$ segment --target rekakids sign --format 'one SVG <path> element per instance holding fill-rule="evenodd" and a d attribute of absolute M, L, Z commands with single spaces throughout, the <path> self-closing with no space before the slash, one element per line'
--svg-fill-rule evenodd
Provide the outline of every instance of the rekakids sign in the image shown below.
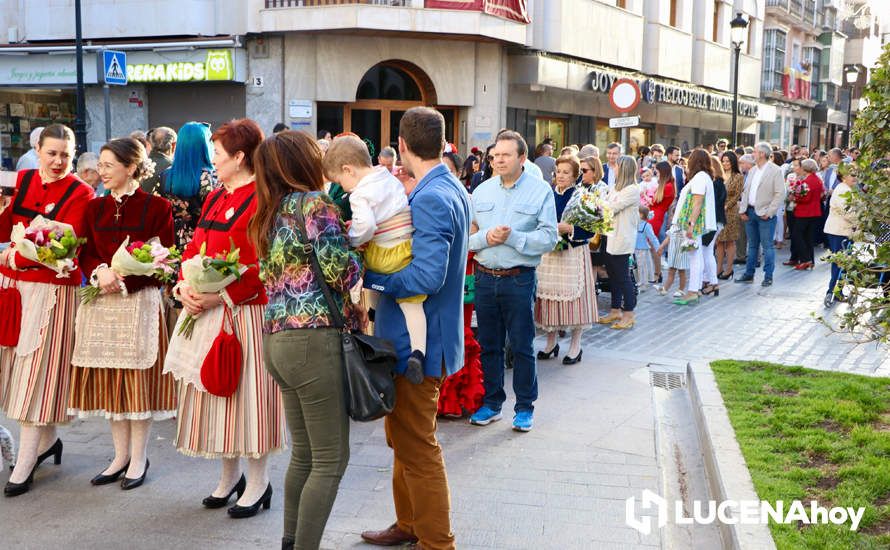
<path fill-rule="evenodd" d="M 232 80 L 235 74 L 231 50 L 207 50 L 205 61 L 193 62 L 180 62 L 128 64 L 127 69 L 128 78 L 130 82 L 180 82 L 203 81 L 225 81 Z"/>

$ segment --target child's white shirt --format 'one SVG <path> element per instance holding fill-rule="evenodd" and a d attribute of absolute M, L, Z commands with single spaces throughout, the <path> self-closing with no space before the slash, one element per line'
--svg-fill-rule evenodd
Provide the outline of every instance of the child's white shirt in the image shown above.
<path fill-rule="evenodd" d="M 380 224 L 409 207 L 404 185 L 383 166 L 376 166 L 374 170 L 363 178 L 359 182 L 349 195 L 350 206 L 352 211 L 352 220 L 348 235 L 351 246 L 357 247 L 371 240 Z"/>

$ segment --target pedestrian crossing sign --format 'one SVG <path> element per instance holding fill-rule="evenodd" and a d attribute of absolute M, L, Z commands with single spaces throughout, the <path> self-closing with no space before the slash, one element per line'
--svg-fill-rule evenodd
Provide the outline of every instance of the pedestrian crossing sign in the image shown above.
<path fill-rule="evenodd" d="M 127 85 L 128 82 L 126 70 L 127 65 L 126 60 L 126 53 L 121 51 L 105 50 L 102 52 L 103 66 L 102 74 L 104 77 L 104 83 L 111 85 Z"/>

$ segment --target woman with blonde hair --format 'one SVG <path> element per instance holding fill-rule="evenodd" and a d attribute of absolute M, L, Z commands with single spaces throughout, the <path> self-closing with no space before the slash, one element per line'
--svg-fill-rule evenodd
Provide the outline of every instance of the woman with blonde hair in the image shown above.
<path fill-rule="evenodd" d="M 610 324 L 612 329 L 630 329 L 635 324 L 634 311 L 636 304 L 636 289 L 630 276 L 630 257 L 636 247 L 636 234 L 639 217 L 639 186 L 636 182 L 637 164 L 632 156 L 623 155 L 618 158 L 614 189 L 609 192 L 606 200 L 613 213 L 613 230 L 607 234 L 608 239 L 605 258 L 606 270 L 608 274 L 611 299 L 611 308 L 609 314 L 598 319 L 599 324 Z"/>
<path fill-rule="evenodd" d="M 560 353 L 557 338 L 559 330 L 571 330 L 571 342 L 568 352 L 562 362 L 567 365 L 578 363 L 581 358 L 581 337 L 584 329 L 589 328 L 597 317 L 595 289 L 595 277 L 586 244 L 593 235 L 579 227 L 559 222 L 557 229 L 561 240 L 556 250 L 544 255 L 537 271 L 537 284 L 535 306 L 535 324 L 547 333 L 547 343 L 545 349 L 537 353 L 537 360 L 553 359 Z M 579 162 L 573 157 L 559 157 L 555 164 L 555 184 L 553 192 L 556 205 L 557 219 L 561 219 L 564 210 L 576 190 L 575 182 L 579 173 Z"/>

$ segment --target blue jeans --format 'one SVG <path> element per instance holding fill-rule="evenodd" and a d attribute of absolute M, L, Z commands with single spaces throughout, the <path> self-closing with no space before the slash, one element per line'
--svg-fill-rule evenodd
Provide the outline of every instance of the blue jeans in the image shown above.
<path fill-rule="evenodd" d="M 850 241 L 847 237 L 825 233 L 825 235 L 828 241 L 829 248 L 832 253 L 835 253 L 845 249 L 849 246 Z M 842 270 L 837 263 L 831 263 L 831 276 L 827 293 L 832 294 L 842 272 Z"/>
<path fill-rule="evenodd" d="M 484 379 L 483 384 L 485 392 L 483 404 L 492 410 L 500 411 L 506 398 L 504 390 L 504 350 L 507 337 L 513 354 L 513 389 L 516 396 L 515 411 L 533 411 L 538 394 L 535 357 L 533 353 L 533 342 L 535 331 L 533 314 L 536 283 L 535 270 L 529 269 L 515 276 L 497 277 L 476 271 L 475 306 L 478 326 L 477 339 L 482 349 L 481 360 Z"/>
<path fill-rule="evenodd" d="M 747 258 L 745 276 L 754 276 L 759 247 L 763 248 L 763 263 L 764 275 L 766 279 L 772 279 L 775 265 L 775 252 L 773 240 L 777 221 L 776 215 L 764 221 L 755 213 L 755 209 L 749 205 L 746 213 L 749 219 L 746 223 L 747 251 Z"/>

